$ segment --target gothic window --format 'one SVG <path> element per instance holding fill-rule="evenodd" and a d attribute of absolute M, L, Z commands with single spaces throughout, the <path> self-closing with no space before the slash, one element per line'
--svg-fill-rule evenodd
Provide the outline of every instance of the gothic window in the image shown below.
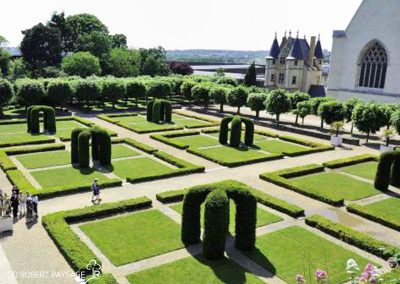
<path fill-rule="evenodd" d="M 284 84 L 285 78 L 285 74 L 284 73 L 280 73 L 279 76 L 278 83 L 280 84 Z"/>
<path fill-rule="evenodd" d="M 271 82 L 275 82 L 275 74 L 271 74 Z"/>
<path fill-rule="evenodd" d="M 359 84 L 360 87 L 375 88 L 383 89 L 385 85 L 386 74 L 388 62 L 386 50 L 384 48 L 380 43 L 374 42 L 365 52 L 360 59 L 359 70 L 360 71 Z"/>
<path fill-rule="evenodd" d="M 286 58 L 282 57 L 280 59 L 280 64 L 283 65 L 285 64 L 285 59 Z"/>
<path fill-rule="evenodd" d="M 292 85 L 296 85 L 297 83 L 297 78 L 298 77 L 294 76 L 292 78 Z"/>

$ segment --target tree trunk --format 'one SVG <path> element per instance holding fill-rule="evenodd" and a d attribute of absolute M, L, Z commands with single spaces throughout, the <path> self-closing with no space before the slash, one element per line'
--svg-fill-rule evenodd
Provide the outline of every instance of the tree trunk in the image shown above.
<path fill-rule="evenodd" d="M 276 114 L 276 117 L 277 127 L 279 127 L 279 124 L 280 114 Z"/>
<path fill-rule="evenodd" d="M 388 147 L 390 143 L 390 139 L 388 136 L 386 139 L 386 147 Z"/>
<path fill-rule="evenodd" d="M 224 106 L 221 102 L 220 107 L 220 113 L 223 113 L 224 111 Z"/>
<path fill-rule="evenodd" d="M 321 129 L 325 128 L 324 127 L 324 121 L 325 120 L 321 119 Z"/>
<path fill-rule="evenodd" d="M 298 119 L 299 115 L 297 114 L 296 113 L 295 125 L 298 125 Z"/>
<path fill-rule="evenodd" d="M 368 131 L 367 134 L 366 143 L 368 143 L 369 139 L 370 131 Z"/>
<path fill-rule="evenodd" d="M 240 106 L 238 106 L 237 114 L 240 114 Z"/>
<path fill-rule="evenodd" d="M 259 120 L 259 110 L 256 110 L 256 119 Z"/>
<path fill-rule="evenodd" d="M 351 135 L 353 135 L 354 125 L 352 122 L 351 127 Z"/>
<path fill-rule="evenodd" d="M 189 109 L 193 108 L 192 107 L 192 103 L 190 99 L 189 101 Z"/>
<path fill-rule="evenodd" d="M 302 119 L 302 125 L 304 125 L 304 116 Z"/>
<path fill-rule="evenodd" d="M 138 106 L 138 98 L 136 96 L 135 102 L 137 108 Z"/>

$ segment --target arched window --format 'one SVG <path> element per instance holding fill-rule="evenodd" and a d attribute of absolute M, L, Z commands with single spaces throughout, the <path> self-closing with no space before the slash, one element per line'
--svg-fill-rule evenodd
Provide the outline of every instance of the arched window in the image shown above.
<path fill-rule="evenodd" d="M 359 84 L 360 87 L 375 88 L 383 89 L 385 85 L 386 74 L 388 61 L 387 54 L 385 48 L 378 42 L 374 41 L 366 50 L 362 55 L 360 59 L 359 66 L 360 73 Z"/>

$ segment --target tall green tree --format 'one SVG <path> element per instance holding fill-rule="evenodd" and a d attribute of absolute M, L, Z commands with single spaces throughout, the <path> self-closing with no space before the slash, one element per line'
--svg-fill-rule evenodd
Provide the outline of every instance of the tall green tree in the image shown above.
<path fill-rule="evenodd" d="M 267 97 L 267 94 L 263 93 L 252 93 L 248 95 L 247 101 L 247 105 L 251 110 L 256 112 L 256 118 L 258 121 L 259 117 L 259 112 L 264 109 L 265 109 L 265 107 L 264 103 Z"/>
<path fill-rule="evenodd" d="M 367 144 L 369 139 L 370 133 L 375 133 L 380 130 L 382 124 L 381 120 L 382 112 L 380 108 L 377 104 L 371 103 L 367 103 L 365 104 L 358 104 L 354 109 L 352 116 L 352 120 L 354 124 L 359 131 L 367 134 L 367 140 L 366 138 Z"/>
<path fill-rule="evenodd" d="M 101 71 L 100 62 L 98 58 L 93 55 L 89 52 L 78 52 L 64 57 L 62 63 L 62 67 L 63 71 L 69 75 L 75 75 L 83 77 L 87 77 L 93 75 L 100 75 Z"/>
<path fill-rule="evenodd" d="M 3 112 L 2 111 L 3 106 L 7 105 L 11 99 L 13 95 L 13 87 L 10 82 L 4 79 L 0 79 L 0 116 Z"/>
<path fill-rule="evenodd" d="M 254 61 L 248 68 L 244 78 L 244 82 L 246 86 L 256 86 L 257 84 L 257 75 L 255 63 Z"/>
<path fill-rule="evenodd" d="M 100 59 L 102 58 L 108 54 L 111 48 L 112 40 L 111 42 L 111 37 L 106 33 L 104 32 L 94 31 L 90 33 L 88 33 L 79 38 L 77 46 L 77 51 L 85 51 L 89 52 L 94 55 Z"/>
<path fill-rule="evenodd" d="M 156 48 L 146 49 L 139 49 L 140 55 L 140 71 L 141 75 L 148 75 L 152 76 L 161 75 L 168 75 L 170 71 L 166 62 L 166 51 L 161 47 Z"/>
<path fill-rule="evenodd" d="M 111 49 L 109 53 L 104 60 L 103 69 L 103 73 L 107 75 L 112 75 L 116 77 L 134 77 L 139 75 L 140 61 L 140 55 L 139 51 L 135 50 L 119 48 Z"/>
<path fill-rule="evenodd" d="M 280 119 L 280 115 L 283 113 L 289 112 L 291 109 L 291 102 L 289 97 L 285 90 L 279 89 L 278 90 L 274 90 L 270 93 L 265 102 L 266 110 L 268 113 L 276 115 L 276 120 L 278 127 L 279 125 Z"/>
<path fill-rule="evenodd" d="M 123 34 L 113 34 L 115 35 L 111 35 L 111 47 L 114 48 L 119 48 L 126 49 L 127 47 L 127 39 L 125 35 Z"/>

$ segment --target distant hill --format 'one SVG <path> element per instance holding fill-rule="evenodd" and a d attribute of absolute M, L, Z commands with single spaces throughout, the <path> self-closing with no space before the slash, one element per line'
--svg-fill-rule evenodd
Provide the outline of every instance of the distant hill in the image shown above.
<path fill-rule="evenodd" d="M 258 64 L 265 64 L 265 58 L 269 52 L 266 50 L 246 51 L 236 50 L 218 50 L 196 49 L 191 49 L 189 50 L 167 50 L 167 60 L 172 61 L 181 61 L 194 63 L 196 62 L 205 64 L 209 63 L 232 64 L 249 64 L 254 61 Z"/>

